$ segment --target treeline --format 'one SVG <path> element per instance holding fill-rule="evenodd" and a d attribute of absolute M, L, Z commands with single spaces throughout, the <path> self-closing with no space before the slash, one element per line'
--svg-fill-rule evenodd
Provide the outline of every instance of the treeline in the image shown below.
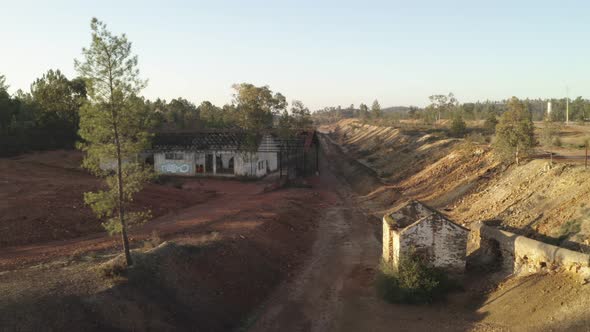
<path fill-rule="evenodd" d="M 30 151 L 73 148 L 80 139 L 78 135 L 80 110 L 88 103 L 86 84 L 82 78 L 69 79 L 58 70 L 50 70 L 32 84 L 29 92 L 18 91 L 13 95 L 9 94 L 5 76 L 0 76 L 0 156 L 8 156 Z M 267 86 L 258 87 L 247 83 L 233 85 L 234 94 L 231 103 L 219 107 L 206 100 L 198 106 L 183 98 L 172 99 L 168 102 L 159 98 L 153 101 L 140 97 L 134 97 L 133 106 L 139 108 L 146 129 L 150 131 L 183 131 L 228 128 L 239 128 L 255 132 L 263 129 L 274 128 L 279 129 L 282 135 L 289 135 L 299 129 L 309 128 L 312 124 L 310 110 L 299 101 L 293 101 L 290 108 L 284 96 L 279 93 L 275 93 Z"/>
<path fill-rule="evenodd" d="M 234 93 L 232 103 L 219 107 L 208 101 L 204 101 L 198 106 L 183 98 L 174 99 L 169 102 L 159 99 L 153 102 L 148 100 L 145 105 L 152 117 L 153 129 L 160 131 L 174 131 L 208 129 L 235 128 L 246 130 L 260 130 L 274 128 L 286 130 L 310 128 L 312 124 L 310 110 L 300 101 L 294 99 L 290 108 L 284 96 L 280 93 L 275 93 L 267 86 L 258 87 L 248 83 L 233 84 Z"/>
<path fill-rule="evenodd" d="M 41 150 L 74 147 L 76 141 L 79 119 L 79 111 L 86 99 L 86 86 L 82 79 L 69 80 L 58 70 L 51 70 L 31 84 L 30 92 L 17 91 L 12 97 L 8 92 L 5 76 L 0 75 L 0 155 L 11 155 L 30 150 Z"/>
<path fill-rule="evenodd" d="M 365 103 L 361 103 L 357 109 L 353 103 L 347 108 L 342 108 L 340 105 L 336 107 L 326 107 L 313 113 L 313 120 L 318 124 L 332 123 L 345 118 L 358 118 L 364 120 L 374 120 L 381 119 L 388 110 L 390 111 L 392 108 L 384 110 L 381 107 L 378 100 L 374 100 L 370 109 Z"/>
<path fill-rule="evenodd" d="M 432 124 L 438 120 L 453 119 L 459 114 L 465 120 L 485 120 L 493 116 L 499 117 L 507 110 L 510 99 L 498 101 L 484 101 L 460 103 L 451 92 L 447 95 L 434 95 L 429 97 L 431 103 L 426 107 L 418 107 L 414 106 L 404 107 L 391 107 L 383 109 L 381 118 L 386 122 L 393 122 L 406 119 L 419 120 L 426 124 Z M 541 121 L 546 119 L 548 102 L 552 103 L 551 121 L 566 122 L 566 98 L 556 99 L 538 99 L 523 99 L 522 102 L 527 110 L 532 116 L 533 121 Z M 352 104 L 350 108 L 334 107 L 327 107 L 314 113 L 314 119 L 320 123 L 328 123 L 347 118 L 371 119 L 371 116 L 363 116 L 360 108 L 356 110 Z M 569 100 L 569 121 L 576 122 L 585 122 L 590 121 L 590 100 L 580 97 Z"/>

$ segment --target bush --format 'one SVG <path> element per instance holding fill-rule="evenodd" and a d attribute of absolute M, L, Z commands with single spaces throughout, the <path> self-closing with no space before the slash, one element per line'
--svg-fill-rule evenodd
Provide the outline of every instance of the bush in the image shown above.
<path fill-rule="evenodd" d="M 112 260 L 99 265 L 97 271 L 100 276 L 106 279 L 119 279 L 123 278 L 127 276 L 127 267 L 126 263 L 122 257 L 123 256 L 119 256 Z"/>
<path fill-rule="evenodd" d="M 396 303 L 419 304 L 430 303 L 436 300 L 442 299 L 450 291 L 458 286 L 448 278 L 445 273 L 437 269 L 431 268 L 426 265 L 417 257 L 412 256 L 409 258 L 401 259 L 398 271 L 396 271 L 388 264 L 382 262 L 379 271 L 376 281 L 376 287 L 379 296 L 389 303 Z"/>
<path fill-rule="evenodd" d="M 453 137 L 462 137 L 465 135 L 466 131 L 466 124 L 460 114 L 456 114 L 453 118 L 450 129 L 450 135 Z"/>
<path fill-rule="evenodd" d="M 559 132 L 561 129 L 559 123 L 551 121 L 545 120 L 542 128 L 540 134 L 540 142 L 543 146 L 547 147 L 554 146 L 560 146 L 555 144 L 556 141 L 560 141 L 559 136 Z"/>
<path fill-rule="evenodd" d="M 493 112 L 489 112 L 486 118 L 483 126 L 484 130 L 487 134 L 494 134 L 495 132 L 496 126 L 498 123 L 496 116 Z"/>

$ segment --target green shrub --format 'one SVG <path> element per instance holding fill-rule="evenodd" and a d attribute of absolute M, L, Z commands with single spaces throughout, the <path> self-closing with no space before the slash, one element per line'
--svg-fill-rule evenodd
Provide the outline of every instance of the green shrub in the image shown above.
<path fill-rule="evenodd" d="M 121 257 L 117 257 L 117 258 L 99 265 L 97 271 L 100 276 L 106 279 L 119 279 L 123 278 L 127 276 L 127 268 L 126 263 Z"/>
<path fill-rule="evenodd" d="M 431 268 L 426 265 L 417 257 L 413 256 L 400 260 L 399 268 L 396 272 L 389 264 L 381 263 L 376 281 L 377 294 L 386 301 L 392 303 L 420 304 L 429 303 L 442 298 L 450 291 L 458 286 L 447 277 L 445 273 L 437 269 Z"/>
<path fill-rule="evenodd" d="M 493 112 L 489 112 L 486 118 L 483 126 L 484 130 L 486 133 L 491 135 L 495 133 L 496 126 L 498 123 L 496 116 Z"/>
<path fill-rule="evenodd" d="M 457 112 L 453 117 L 451 124 L 450 131 L 450 135 L 453 137 L 462 137 L 465 135 L 466 131 L 466 124 L 463 119 L 461 114 Z"/>

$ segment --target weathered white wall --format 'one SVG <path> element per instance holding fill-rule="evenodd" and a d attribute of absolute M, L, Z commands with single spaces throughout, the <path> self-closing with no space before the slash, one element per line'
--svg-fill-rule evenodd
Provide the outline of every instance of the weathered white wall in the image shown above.
<path fill-rule="evenodd" d="M 269 166 L 271 172 L 278 170 L 278 156 L 277 152 L 268 152 L 264 152 L 265 148 L 268 151 L 269 147 L 276 151 L 279 149 L 278 144 L 271 135 L 265 135 L 262 140 L 259 149 L 258 154 L 260 159 L 264 160 L 268 160 Z"/>
<path fill-rule="evenodd" d="M 392 229 L 386 218 L 383 219 L 383 257 L 386 262 L 391 261 L 392 266 L 397 269 L 401 257 L 414 253 L 424 258 L 429 265 L 440 268 L 456 274 L 462 274 L 465 269 L 468 231 L 457 225 L 435 214 L 423 218 L 407 227 L 400 230 Z"/>
<path fill-rule="evenodd" d="M 183 151 L 178 151 L 183 153 L 184 157 L 182 160 L 165 160 L 165 153 L 159 152 L 154 154 L 154 168 L 156 173 L 172 175 L 191 176 L 195 175 L 195 152 Z"/>
<path fill-rule="evenodd" d="M 382 227 L 382 257 L 385 262 L 391 262 L 393 259 L 393 250 L 392 245 L 393 247 L 392 235 L 392 231 L 386 217 L 383 218 Z"/>
<path fill-rule="evenodd" d="M 223 173 L 213 174 L 214 169 L 206 169 L 206 155 L 210 154 L 214 156 L 213 163 L 215 169 L 215 158 L 221 158 L 223 167 L 227 169 L 230 158 L 234 158 L 234 175 L 243 176 L 262 177 L 267 174 L 266 162 L 268 162 L 268 168 L 270 172 L 278 171 L 278 157 L 276 152 L 264 152 L 269 149 L 278 148 L 276 141 L 269 135 L 264 136 L 257 152 L 250 153 L 231 151 L 206 151 L 202 152 L 182 151 L 175 151 L 184 153 L 184 160 L 165 160 L 165 152 L 159 152 L 154 154 L 154 168 L 157 173 L 162 174 L 191 176 L 196 175 L 196 165 L 204 165 L 206 175 L 231 176 L 231 174 Z M 259 160 L 264 162 L 264 167 L 259 169 L 258 164 Z"/>
<path fill-rule="evenodd" d="M 235 174 L 239 176 L 256 176 L 256 164 L 258 160 L 258 157 L 256 153 L 252 153 L 238 152 L 235 157 Z"/>
<path fill-rule="evenodd" d="M 434 220 L 437 216 L 433 214 L 431 222 L 433 228 L 435 255 L 433 265 L 451 271 L 464 272 L 466 264 L 466 253 L 469 231 L 455 224 L 448 222 L 441 222 Z"/>

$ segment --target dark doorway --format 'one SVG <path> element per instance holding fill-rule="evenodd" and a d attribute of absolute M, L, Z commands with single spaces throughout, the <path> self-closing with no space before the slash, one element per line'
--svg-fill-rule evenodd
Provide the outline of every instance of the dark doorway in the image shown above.
<path fill-rule="evenodd" d="M 223 165 L 221 155 L 216 155 L 215 163 L 216 165 L 216 172 L 223 172 Z"/>
<path fill-rule="evenodd" d="M 216 173 L 219 174 L 234 174 L 234 159 L 232 156 L 224 165 L 221 155 L 219 155 L 218 157 L 217 155 L 217 160 L 216 165 L 217 163 Z"/>
<path fill-rule="evenodd" d="M 213 173 L 213 156 L 212 154 L 208 154 L 206 155 L 205 166 L 205 172 L 208 173 Z"/>

